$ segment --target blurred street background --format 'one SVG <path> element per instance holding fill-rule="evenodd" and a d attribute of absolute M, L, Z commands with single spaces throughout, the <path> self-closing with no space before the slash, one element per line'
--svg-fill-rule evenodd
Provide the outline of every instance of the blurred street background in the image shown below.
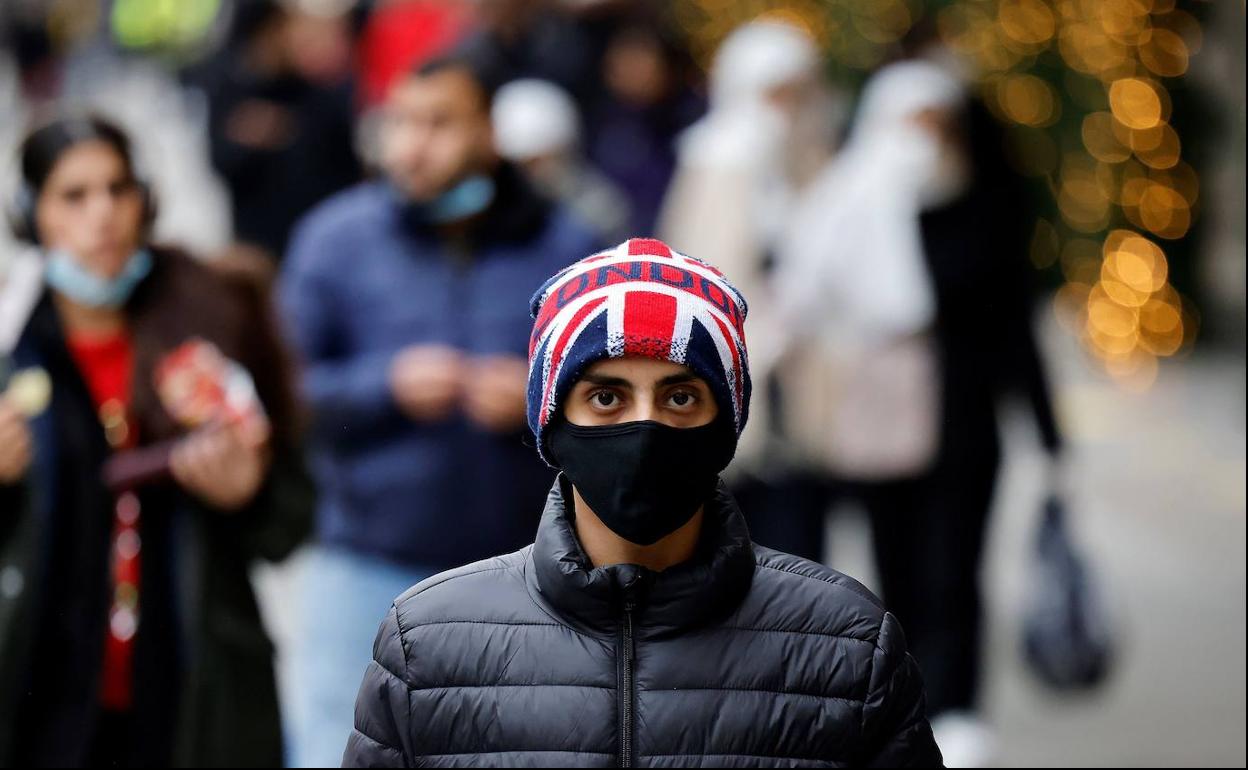
<path fill-rule="evenodd" d="M 1010 421 L 1012 455 L 1006 466 L 993 527 L 986 579 L 990 603 L 985 708 L 1000 725 L 1000 766 L 1237 766 L 1244 761 L 1244 624 L 1244 450 L 1244 371 L 1241 358 L 1214 354 L 1163 371 L 1157 383 L 1145 393 L 1127 393 L 1088 370 L 1075 343 L 1051 325 L 1045 340 L 1060 387 L 1058 399 L 1070 425 L 1080 425 L 1071 439 L 1081 467 L 1073 484 L 1079 504 L 1078 530 L 1108 585 L 1113 611 L 1127 638 L 1119 673 L 1105 690 L 1073 699 L 1055 696 L 1030 677 L 1018 655 L 1019 617 L 1030 528 L 1045 481 L 1044 461 L 1020 420 Z M 831 531 L 833 564 L 850 574 L 863 575 L 872 587 L 867 528 L 855 511 L 846 511 Z M 1208 629 L 1211 633 L 1192 636 L 1192 629 Z"/>

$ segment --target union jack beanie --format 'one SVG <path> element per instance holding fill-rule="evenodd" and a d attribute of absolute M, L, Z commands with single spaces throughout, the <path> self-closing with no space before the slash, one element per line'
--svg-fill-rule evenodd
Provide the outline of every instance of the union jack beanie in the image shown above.
<path fill-rule="evenodd" d="M 535 321 L 529 344 L 527 419 L 544 461 L 553 465 L 543 442 L 543 430 L 556 415 L 563 399 L 588 366 L 604 358 L 643 356 L 685 365 L 709 384 L 722 414 L 731 413 L 738 437 L 746 422 L 751 391 L 744 327 L 748 307 L 744 299 L 719 270 L 704 261 L 681 254 L 657 239 L 635 238 L 571 264 L 546 281 L 531 299 L 531 313 Z"/>

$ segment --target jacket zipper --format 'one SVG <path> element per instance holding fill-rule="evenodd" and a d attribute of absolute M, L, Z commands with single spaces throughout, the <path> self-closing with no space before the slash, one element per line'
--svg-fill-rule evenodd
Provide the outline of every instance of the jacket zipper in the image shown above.
<path fill-rule="evenodd" d="M 622 664 L 622 682 L 620 707 L 621 725 L 620 733 L 621 737 L 620 767 L 634 767 L 634 716 L 633 712 L 635 700 L 634 666 L 636 655 L 636 648 L 633 625 L 635 605 L 633 601 L 627 600 L 624 606 L 624 613 L 621 626 L 622 646 L 621 652 Z"/>

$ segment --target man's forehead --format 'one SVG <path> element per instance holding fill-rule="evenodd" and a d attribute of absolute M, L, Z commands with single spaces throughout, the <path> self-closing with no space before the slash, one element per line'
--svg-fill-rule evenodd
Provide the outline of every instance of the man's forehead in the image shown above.
<path fill-rule="evenodd" d="M 460 100 L 470 101 L 484 109 L 487 99 L 486 92 L 467 67 L 449 67 L 429 73 L 414 73 L 400 81 L 391 92 L 390 101 L 392 105 L 403 105 L 458 102 Z"/>
<path fill-rule="evenodd" d="M 677 378 L 686 378 L 696 380 L 702 380 L 686 365 L 652 358 L 637 356 L 610 358 L 597 361 L 587 368 L 581 379 L 598 378 L 607 378 L 625 380 L 634 384 L 645 384 Z"/>

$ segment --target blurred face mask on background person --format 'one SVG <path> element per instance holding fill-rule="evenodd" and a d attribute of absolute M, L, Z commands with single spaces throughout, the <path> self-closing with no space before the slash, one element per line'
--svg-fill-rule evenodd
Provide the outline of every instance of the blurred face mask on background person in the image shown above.
<path fill-rule="evenodd" d="M 119 307 L 150 268 L 151 257 L 143 248 L 145 206 L 144 197 L 124 159 L 107 142 L 86 141 L 66 151 L 53 168 L 39 192 L 35 204 L 35 227 L 48 259 L 46 277 L 52 288 L 73 300 L 94 307 Z"/>
<path fill-rule="evenodd" d="M 969 166 L 964 152 L 951 127 L 946 130 L 944 123 L 953 119 L 944 110 L 924 110 L 892 123 L 875 125 L 869 133 L 855 140 L 854 148 L 863 163 L 870 163 L 873 171 L 888 182 L 897 192 L 911 194 L 921 210 L 932 209 L 948 203 L 960 196 L 969 186 Z"/>
<path fill-rule="evenodd" d="M 154 259 L 148 250 L 140 249 L 132 252 L 117 275 L 107 278 L 98 275 L 83 266 L 78 259 L 68 252 L 53 249 L 49 251 L 45 279 L 51 288 L 78 304 L 88 307 L 102 309 L 116 309 L 124 306 L 137 286 L 150 272 Z"/>
<path fill-rule="evenodd" d="M 387 103 L 381 137 L 382 164 L 392 183 L 401 195 L 419 207 L 429 221 L 446 222 L 467 218 L 485 209 L 493 199 L 494 189 L 489 172 L 494 162 L 489 114 L 482 89 L 464 69 L 448 68 L 430 74 L 411 76 L 396 86 Z"/>
<path fill-rule="evenodd" d="M 958 116 L 963 100 L 961 83 L 931 62 L 904 62 L 886 68 L 869 81 L 863 95 L 857 125 L 846 149 L 859 157 L 861 162 L 873 167 L 899 191 L 909 190 L 916 195 L 920 209 L 934 208 L 952 201 L 969 187 L 971 169 L 963 147 Z"/>

